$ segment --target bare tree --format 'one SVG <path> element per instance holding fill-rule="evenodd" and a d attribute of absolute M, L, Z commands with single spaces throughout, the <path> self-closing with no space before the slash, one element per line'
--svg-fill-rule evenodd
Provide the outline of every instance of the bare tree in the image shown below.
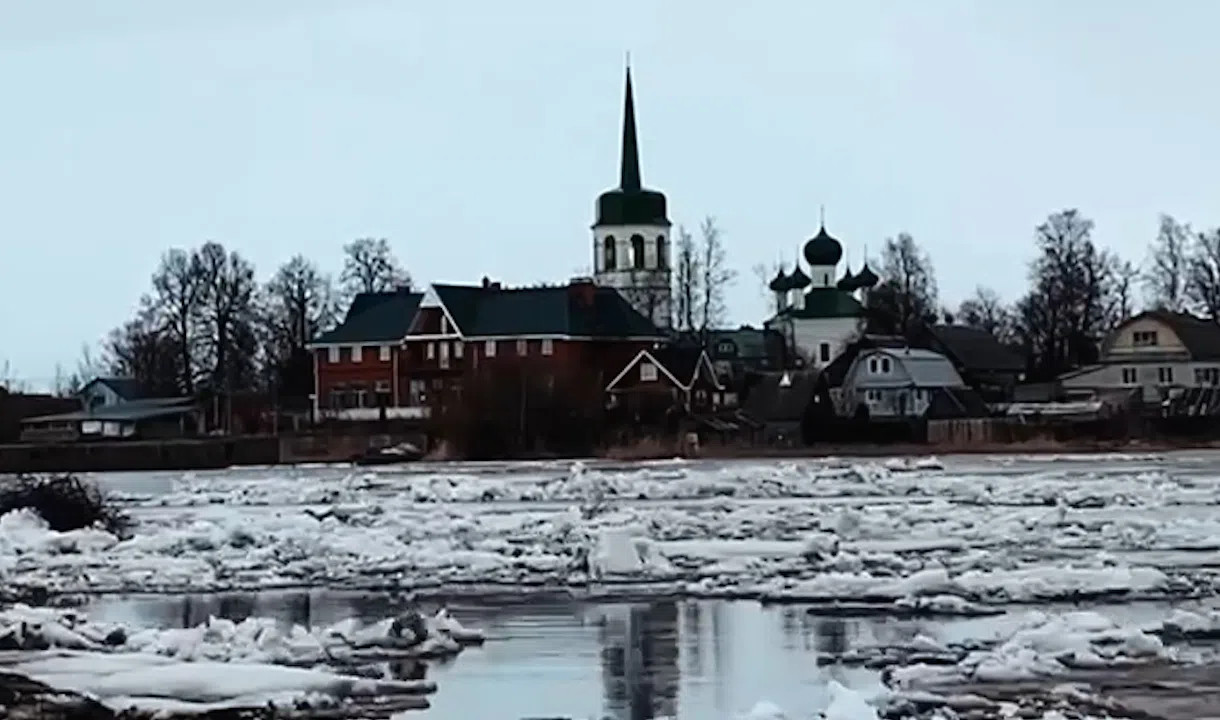
<path fill-rule="evenodd" d="M 266 287 L 268 322 L 275 338 L 281 346 L 290 351 L 303 349 L 318 333 L 333 323 L 338 311 L 330 278 L 319 271 L 316 265 L 301 255 L 296 255 L 279 268 Z"/>
<path fill-rule="evenodd" d="M 782 304 L 771 289 L 770 284 L 775 277 L 782 269 L 782 264 L 777 261 L 770 264 L 758 263 L 751 267 L 751 271 L 757 281 L 759 290 L 766 306 L 771 308 L 773 312 L 778 313 L 782 308 Z"/>
<path fill-rule="evenodd" d="M 387 239 L 383 238 L 360 238 L 344 246 L 345 260 L 340 280 L 344 293 L 350 298 L 362 292 L 383 292 L 411 286 L 411 277 L 395 257 Z"/>
<path fill-rule="evenodd" d="M 703 279 L 700 261 L 700 253 L 691 234 L 682 226 L 678 227 L 674 256 L 674 283 L 675 325 L 678 330 L 691 331 L 696 328 L 697 310 L 702 296 L 700 283 Z"/>
<path fill-rule="evenodd" d="M 228 253 L 220 243 L 207 242 L 198 253 L 202 273 L 203 291 L 201 313 L 203 340 L 207 353 L 209 384 L 213 389 L 230 391 L 253 384 L 256 373 L 257 349 L 256 323 L 257 319 L 256 295 L 257 289 L 253 267 L 236 252 Z"/>
<path fill-rule="evenodd" d="M 1106 292 L 1109 303 L 1107 313 L 1107 326 L 1112 329 L 1136 313 L 1134 293 L 1136 285 L 1141 276 L 1140 269 L 1129 261 L 1113 257 L 1111 267 L 1110 286 Z"/>
<path fill-rule="evenodd" d="M 165 253 L 152 279 L 153 295 L 140 301 L 145 308 L 150 308 L 149 317 L 144 319 L 166 329 L 176 348 L 178 371 L 175 377 L 181 392 L 189 394 L 193 392 L 198 366 L 196 334 L 204 291 L 201 265 L 198 254 L 175 248 Z"/>
<path fill-rule="evenodd" d="M 1097 248 L 1092 239 L 1093 223 L 1073 208 L 1052 215 L 1035 230 L 1039 254 L 1030 267 L 1031 291 L 1017 305 L 1016 330 L 1037 375 L 1049 379 L 1067 370 L 1097 360 L 1098 342 L 1114 321 L 1114 308 L 1120 304 L 1114 301 L 1116 268 L 1120 262 L 1113 255 Z"/>
<path fill-rule="evenodd" d="M 1008 341 L 1012 333 L 1012 313 L 995 291 L 987 287 L 979 286 L 972 297 L 962 302 L 953 319 L 964 325 L 986 331 L 1002 341 Z"/>
<path fill-rule="evenodd" d="M 1220 229 L 1196 233 L 1188 264 L 1186 290 L 1186 296 L 1195 309 L 1211 320 L 1220 322 Z"/>
<path fill-rule="evenodd" d="M 338 310 L 334 289 L 330 278 L 320 272 L 312 262 L 298 254 L 283 265 L 268 283 L 265 292 L 265 317 L 267 334 L 268 368 L 273 383 L 281 395 L 292 397 L 304 397 L 313 391 L 313 367 L 305 346 L 321 332 L 331 326 L 337 318 Z"/>
<path fill-rule="evenodd" d="M 1190 278 L 1192 247 L 1190 226 L 1178 222 L 1172 217 L 1164 213 L 1160 218 L 1158 236 L 1149 249 L 1149 261 L 1143 277 L 1148 305 L 1154 308 L 1180 312 L 1184 310 L 1188 299 L 1188 282 Z"/>
<path fill-rule="evenodd" d="M 910 330 L 913 322 L 934 322 L 938 314 L 937 287 L 934 271 L 929 257 L 915 242 L 909 234 L 901 233 L 895 238 L 887 240 L 881 254 L 882 281 L 868 296 L 869 306 L 892 319 L 893 332 L 903 333 Z"/>
<path fill-rule="evenodd" d="M 113 374 L 138 380 L 155 395 L 173 396 L 181 392 L 178 382 L 181 358 L 178 340 L 169 329 L 164 327 L 160 320 L 151 309 L 146 308 L 137 313 L 136 317 L 111 332 L 103 347 L 103 352 L 109 371 Z"/>
<path fill-rule="evenodd" d="M 713 217 L 708 216 L 701 224 L 701 243 L 699 247 L 699 267 L 700 275 L 699 288 L 702 294 L 699 303 L 699 311 L 700 331 L 705 333 L 728 320 L 725 293 L 736 277 L 736 272 L 728 266 L 726 249 L 723 240 L 722 234 Z"/>

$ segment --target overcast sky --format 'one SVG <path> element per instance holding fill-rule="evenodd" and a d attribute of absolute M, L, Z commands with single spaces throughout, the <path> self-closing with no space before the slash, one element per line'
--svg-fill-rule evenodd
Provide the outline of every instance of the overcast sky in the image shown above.
<path fill-rule="evenodd" d="M 794 257 L 825 204 L 828 229 L 844 241 L 851 264 L 898 232 L 909 231 L 934 259 L 943 301 L 954 305 L 982 282 L 1011 298 L 1023 291 L 1034 226 L 1053 210 L 1076 206 L 1096 221 L 1096 239 L 1140 261 L 1162 210 L 1204 227 L 1220 224 L 1220 104 L 1211 81 L 1220 65 L 1220 3 L 1117 0 L 854 2 L 687 0 L 412 2 L 401 0 L 15 0 L 0 4 L 0 358 L 34 385 L 49 382 L 57 362 L 72 370 L 80 351 L 130 315 L 163 249 L 215 239 L 251 258 L 263 275 L 298 251 L 337 271 L 343 242 L 359 236 L 386 236 L 418 280 L 473 282 L 485 274 L 511 284 L 563 280 L 590 265 L 593 205 L 596 194 L 616 183 L 624 53 L 631 51 L 645 184 L 666 192 L 675 224 L 717 216 L 741 276 L 729 295 L 733 322 L 759 323 L 766 308 L 750 266 Z"/>

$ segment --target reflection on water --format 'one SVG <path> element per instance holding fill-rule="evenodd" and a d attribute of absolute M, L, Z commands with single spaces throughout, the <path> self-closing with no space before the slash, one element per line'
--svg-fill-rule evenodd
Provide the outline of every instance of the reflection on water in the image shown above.
<path fill-rule="evenodd" d="M 690 601 L 599 605 L 553 603 L 486 606 L 450 604 L 458 619 L 485 630 L 489 639 L 483 647 L 466 649 L 455 661 L 439 664 L 399 662 L 377 670 L 401 678 L 431 678 L 440 685 L 431 709 L 415 715 L 421 720 L 478 718 L 514 720 L 533 717 L 613 718 L 621 720 L 733 718 L 764 698 L 800 717 L 813 715 L 827 705 L 828 678 L 869 694 L 881 690 L 877 675 L 869 669 L 817 665 L 817 657 L 855 648 L 905 644 L 921 633 L 944 643 L 1008 633 L 1025 613 L 993 618 L 950 620 L 906 620 L 818 616 L 799 606 L 764 607 L 752 602 Z M 216 596 L 108 598 L 98 600 L 88 611 L 99 619 L 166 627 L 198 625 L 212 615 L 239 621 L 252 615 L 269 616 L 308 627 L 326 626 L 350 617 L 376 621 L 404 607 L 400 598 L 315 591 L 311 593 L 278 593 Z M 1135 619 L 1150 608 L 1131 605 L 1104 610 L 1117 619 Z"/>

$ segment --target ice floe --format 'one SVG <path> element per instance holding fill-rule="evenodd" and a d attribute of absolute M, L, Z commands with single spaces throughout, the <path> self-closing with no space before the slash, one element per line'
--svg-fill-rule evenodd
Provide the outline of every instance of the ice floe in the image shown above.
<path fill-rule="evenodd" d="M 832 459 L 753 462 L 459 464 L 371 470 L 346 467 L 283 468 L 158 476 L 134 486 L 103 475 L 95 479 L 120 500 L 133 519 L 132 536 L 122 540 L 96 528 L 57 534 L 26 510 L 0 517 L 0 576 L 11 589 L 43 593 L 147 591 L 198 592 L 332 585 L 359 588 L 404 588 L 441 593 L 568 591 L 603 596 L 615 590 L 714 597 L 757 597 L 774 601 L 864 601 L 967 614 L 996 605 L 1107 596 L 1174 598 L 1212 589 L 1208 561 L 1220 550 L 1220 480 L 1159 457 L 1154 467 L 1116 454 L 1059 467 L 1052 463 L 933 459 Z"/>
<path fill-rule="evenodd" d="M 308 629 L 263 618 L 249 618 L 239 623 L 215 617 L 196 627 L 180 629 L 146 629 L 92 622 L 76 611 L 19 605 L 0 611 L 0 650 L 22 652 L 6 655 L 3 668 L 56 688 L 94 696 L 112 708 L 166 709 L 181 712 L 230 707 L 256 707 L 271 704 L 327 706 L 362 698 L 380 702 L 389 696 L 404 708 L 427 706 L 423 696 L 436 689 L 430 682 L 397 679 L 369 664 L 391 660 L 452 657 L 466 645 L 483 643 L 483 633 L 464 626 L 443 607 L 432 617 L 411 612 L 368 625 L 350 619 L 327 627 Z"/>

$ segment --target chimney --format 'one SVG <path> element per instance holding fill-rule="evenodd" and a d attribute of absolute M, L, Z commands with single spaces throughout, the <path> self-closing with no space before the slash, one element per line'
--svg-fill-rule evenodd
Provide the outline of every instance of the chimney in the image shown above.
<path fill-rule="evenodd" d="M 490 288 L 491 284 L 489 277 L 483 275 L 481 282 L 482 288 L 486 289 Z"/>
<path fill-rule="evenodd" d="M 572 278 L 569 282 L 569 296 L 575 299 L 581 306 L 588 307 L 593 304 L 596 290 L 596 286 L 591 278 L 582 276 Z"/>

